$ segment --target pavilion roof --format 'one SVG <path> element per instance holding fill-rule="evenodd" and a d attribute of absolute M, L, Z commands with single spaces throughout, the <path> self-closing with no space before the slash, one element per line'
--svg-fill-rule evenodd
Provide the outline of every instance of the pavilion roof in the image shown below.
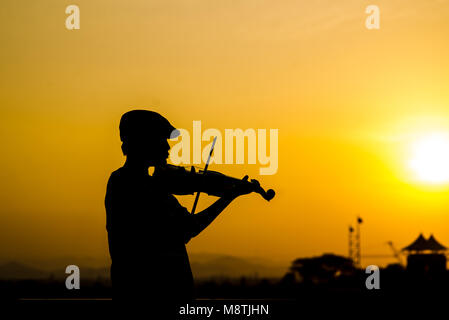
<path fill-rule="evenodd" d="M 416 240 L 409 245 L 403 248 L 402 251 L 442 251 L 447 250 L 447 248 L 441 244 L 435 239 L 433 235 L 431 235 L 427 240 L 421 233 Z"/>

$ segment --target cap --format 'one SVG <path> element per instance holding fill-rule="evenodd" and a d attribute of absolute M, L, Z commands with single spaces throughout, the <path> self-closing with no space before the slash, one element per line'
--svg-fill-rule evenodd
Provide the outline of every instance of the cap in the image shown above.
<path fill-rule="evenodd" d="M 132 110 L 122 115 L 119 126 L 121 141 L 125 141 L 134 138 L 132 137 L 140 138 L 150 135 L 155 136 L 159 136 L 166 139 L 175 138 L 180 134 L 179 130 L 172 126 L 169 121 L 157 112 L 146 110 Z"/>

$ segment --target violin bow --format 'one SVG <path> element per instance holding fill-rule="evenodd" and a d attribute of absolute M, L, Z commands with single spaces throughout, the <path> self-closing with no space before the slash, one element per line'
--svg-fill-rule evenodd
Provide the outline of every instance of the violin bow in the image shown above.
<path fill-rule="evenodd" d="M 205 174 L 208 168 L 212 154 L 213 154 L 214 149 L 217 138 L 218 137 L 214 137 L 209 155 L 204 169 L 203 174 Z M 197 193 L 194 202 L 191 214 L 195 214 L 195 212 L 199 198 L 200 194 L 200 191 L 197 191 Z"/>

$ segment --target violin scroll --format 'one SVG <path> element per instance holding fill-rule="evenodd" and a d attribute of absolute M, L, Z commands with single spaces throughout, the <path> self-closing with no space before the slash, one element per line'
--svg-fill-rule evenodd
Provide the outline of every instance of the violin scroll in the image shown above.
<path fill-rule="evenodd" d="M 265 200 L 269 201 L 273 199 L 275 195 L 275 191 L 273 189 L 269 189 L 265 191 L 261 186 L 258 180 L 254 179 L 250 179 L 252 180 L 247 183 L 250 183 L 252 185 L 253 189 L 252 191 L 260 194 Z M 246 181 L 248 177 L 246 175 L 242 181 Z"/>

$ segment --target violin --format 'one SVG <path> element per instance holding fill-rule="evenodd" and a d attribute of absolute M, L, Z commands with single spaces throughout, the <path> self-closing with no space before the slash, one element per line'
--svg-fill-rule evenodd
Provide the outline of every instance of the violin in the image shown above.
<path fill-rule="evenodd" d="M 265 200 L 269 201 L 275 197 L 275 191 L 271 189 L 265 191 L 257 180 L 254 179 L 248 180 L 248 176 L 242 179 L 231 177 L 216 171 L 204 170 L 196 171 L 193 166 L 189 169 L 185 167 L 168 164 L 162 166 L 156 167 L 152 177 L 162 180 L 160 185 L 163 185 L 170 194 L 181 195 L 193 194 L 196 192 L 203 192 L 209 195 L 221 197 L 235 190 L 243 190 L 260 194 Z"/>
<path fill-rule="evenodd" d="M 265 200 L 270 201 L 275 195 L 274 190 L 270 189 L 266 191 L 262 188 L 257 180 L 253 179 L 250 182 L 247 175 L 242 179 L 233 178 L 216 171 L 207 171 L 217 138 L 215 137 L 212 144 L 204 170 L 196 172 L 193 165 L 189 171 L 184 167 L 177 166 L 168 164 L 155 168 L 153 175 L 156 179 L 161 179 L 161 185 L 165 186 L 167 191 L 173 194 L 181 195 L 190 194 L 197 192 L 191 213 L 194 214 L 199 200 L 200 192 L 204 192 L 210 195 L 221 197 L 231 193 L 236 190 L 242 190 L 246 193 L 255 192 L 260 194 Z"/>

